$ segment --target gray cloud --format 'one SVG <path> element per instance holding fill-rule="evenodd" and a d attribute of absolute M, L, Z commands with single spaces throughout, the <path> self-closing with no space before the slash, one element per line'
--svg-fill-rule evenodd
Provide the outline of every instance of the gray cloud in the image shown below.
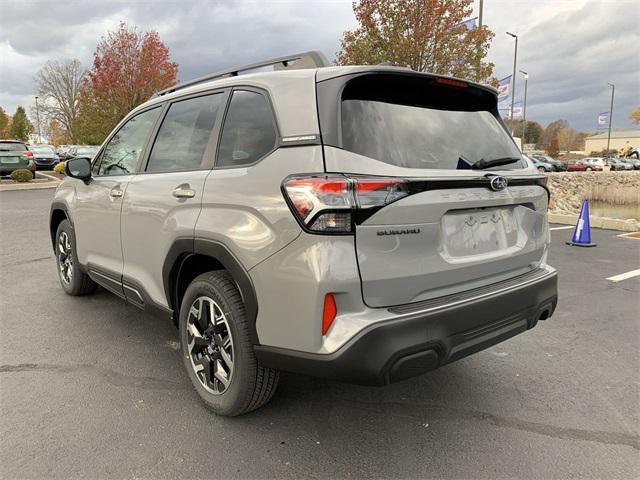
<path fill-rule="evenodd" d="M 332 59 L 338 48 L 342 32 L 355 26 L 350 0 L 232 1 L 147 1 L 137 2 L 85 1 L 57 2 L 53 8 L 48 1 L 3 2 L 0 23 L 0 104 L 11 113 L 19 103 L 29 105 L 33 94 L 33 74 L 49 59 L 78 58 L 88 67 L 97 42 L 109 30 L 113 30 L 121 19 L 144 30 L 156 29 L 169 47 L 173 58 L 180 66 L 179 78 L 184 81 L 219 69 L 296 51 L 319 49 Z M 503 33 L 507 30 L 520 34 L 519 68 L 530 72 L 527 117 L 545 124 L 559 118 L 567 119 L 576 129 L 593 130 L 597 113 L 608 110 L 609 91 L 606 82 L 616 83 L 615 128 L 629 127 L 628 114 L 640 101 L 640 34 L 637 27 L 640 17 L 640 3 L 635 0 L 492 0 L 485 3 L 485 22 L 496 34 L 490 54 L 496 65 L 495 74 L 500 78 L 511 73 L 513 40 Z M 519 74 L 517 85 L 518 98 L 522 96 L 523 79 Z"/>

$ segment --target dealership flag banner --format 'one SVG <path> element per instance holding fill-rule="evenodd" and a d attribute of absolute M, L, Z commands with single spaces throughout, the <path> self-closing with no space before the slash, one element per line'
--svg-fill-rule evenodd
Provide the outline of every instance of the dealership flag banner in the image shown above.
<path fill-rule="evenodd" d="M 604 112 L 599 114 L 598 113 L 597 128 L 598 130 L 606 129 L 608 124 L 609 112 Z"/>
<path fill-rule="evenodd" d="M 478 17 L 475 17 L 461 23 L 469 30 L 476 28 L 476 21 Z"/>
<path fill-rule="evenodd" d="M 522 119 L 523 117 L 523 107 L 521 102 L 516 102 L 514 105 L 512 113 L 512 119 Z"/>
<path fill-rule="evenodd" d="M 501 102 L 508 98 L 510 91 L 511 80 L 512 76 L 510 75 L 499 81 L 498 92 L 498 102 Z"/>

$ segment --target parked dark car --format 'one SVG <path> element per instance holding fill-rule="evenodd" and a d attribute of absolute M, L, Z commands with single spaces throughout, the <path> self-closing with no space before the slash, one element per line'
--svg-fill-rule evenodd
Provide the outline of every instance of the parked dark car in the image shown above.
<path fill-rule="evenodd" d="M 53 146 L 47 145 L 31 145 L 27 148 L 33 153 L 33 158 L 35 162 L 37 169 L 44 170 L 49 170 L 53 169 L 56 164 L 60 161 L 58 156 Z"/>
<path fill-rule="evenodd" d="M 586 162 L 582 160 L 576 160 L 568 162 L 567 167 L 567 171 L 601 171 L 604 169 L 599 165 L 595 164 Z"/>
<path fill-rule="evenodd" d="M 567 163 L 557 160 L 556 160 L 551 157 L 547 155 L 541 154 L 532 154 L 528 156 L 533 160 L 537 160 L 540 162 L 546 163 L 552 165 L 555 171 L 561 172 L 562 171 L 567 171 Z"/>
<path fill-rule="evenodd" d="M 73 146 L 66 152 L 66 156 L 65 160 L 68 160 L 72 158 L 80 157 L 84 157 L 92 159 L 96 155 L 99 150 L 99 146 Z"/>
<path fill-rule="evenodd" d="M 25 143 L 17 140 L 0 140 L 0 176 L 9 176 L 14 170 L 23 169 L 31 170 L 33 178 L 35 178 L 36 165 L 33 159 L 33 152 L 29 151 Z"/>

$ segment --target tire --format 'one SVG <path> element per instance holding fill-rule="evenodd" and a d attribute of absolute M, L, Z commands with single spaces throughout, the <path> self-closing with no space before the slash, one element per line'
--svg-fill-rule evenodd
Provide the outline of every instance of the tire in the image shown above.
<path fill-rule="evenodd" d="M 543 173 L 547 172 L 545 171 L 547 170 L 543 167 L 539 167 L 537 168 L 538 172 Z"/>
<path fill-rule="evenodd" d="M 587 166 L 586 171 L 590 171 L 588 172 L 592 171 L 592 168 L 590 167 L 588 167 Z"/>
<path fill-rule="evenodd" d="M 271 399 L 277 387 L 280 373 L 276 370 L 262 366 L 255 357 L 243 301 L 234 281 L 225 270 L 206 272 L 194 279 L 188 287 L 181 304 L 179 328 L 183 361 L 190 380 L 206 407 L 218 415 L 237 416 L 259 408 Z M 215 326 L 205 314 L 206 311 L 214 311 Z"/>
<path fill-rule="evenodd" d="M 89 294 L 94 292 L 97 286 L 80 267 L 77 258 L 75 242 L 75 234 L 70 222 L 65 219 L 59 225 L 56 232 L 55 241 L 55 246 L 56 262 L 59 279 L 62 287 L 67 294 L 74 296 L 80 296 Z"/>

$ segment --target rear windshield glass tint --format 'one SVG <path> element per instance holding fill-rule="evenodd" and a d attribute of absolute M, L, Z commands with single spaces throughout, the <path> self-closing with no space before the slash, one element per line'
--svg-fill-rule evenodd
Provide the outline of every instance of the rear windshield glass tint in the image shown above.
<path fill-rule="evenodd" d="M 44 154 L 55 154 L 54 150 L 50 147 L 45 147 L 33 146 L 29 148 L 29 149 L 35 153 Z"/>
<path fill-rule="evenodd" d="M 7 142 L 0 142 L 0 151 L 26 151 L 27 149 L 26 145 L 22 144 L 23 143 Z"/>
<path fill-rule="evenodd" d="M 520 152 L 491 110 L 495 107 L 495 98 L 489 93 L 474 87 L 463 87 L 439 84 L 430 78 L 402 75 L 377 75 L 356 78 L 347 85 L 343 93 L 341 107 L 342 148 L 393 165 L 408 168 L 435 169 L 466 169 L 481 159 L 488 160 L 507 157 L 521 158 Z M 522 161 L 496 168 L 505 169 L 521 168 L 526 164 Z"/>

